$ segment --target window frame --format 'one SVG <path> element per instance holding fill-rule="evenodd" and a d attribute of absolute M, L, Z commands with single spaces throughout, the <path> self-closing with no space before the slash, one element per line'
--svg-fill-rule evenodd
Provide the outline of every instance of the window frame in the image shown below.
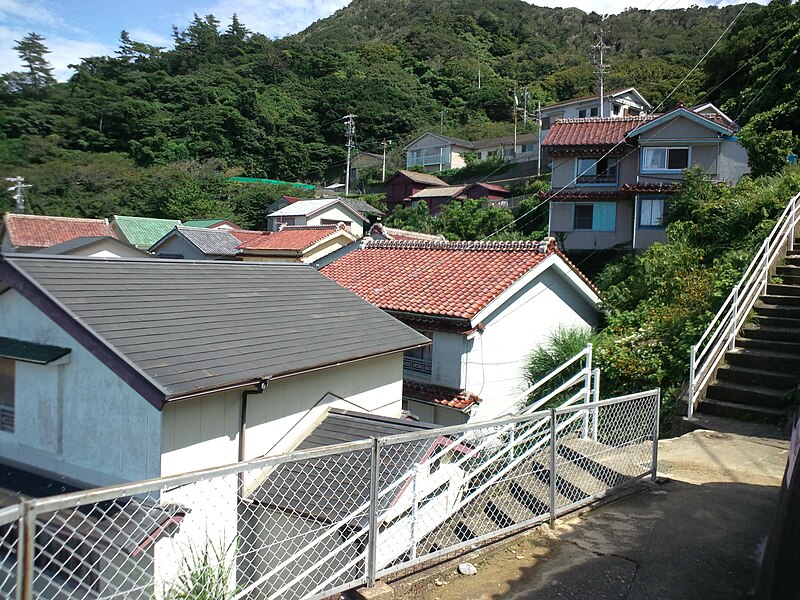
<path fill-rule="evenodd" d="M 645 173 L 674 173 L 682 171 L 689 167 L 692 163 L 692 155 L 691 146 L 658 146 L 655 145 L 651 146 L 642 146 L 640 154 L 640 172 Z M 648 168 L 645 158 L 648 151 L 665 150 L 665 156 L 664 167 Z M 677 168 L 669 168 L 669 155 L 671 150 L 685 150 L 687 154 L 686 166 Z"/>
<path fill-rule="evenodd" d="M 577 156 L 575 160 L 575 186 L 617 186 L 619 181 L 619 173 L 620 157 L 616 156 L 598 157 Z M 588 178 L 598 178 L 596 171 L 594 175 L 581 175 L 584 171 L 580 165 L 581 161 L 592 161 L 596 166 L 601 160 L 605 160 L 607 164 L 607 171 L 611 164 L 611 160 L 616 161 L 613 163 L 614 171 L 614 180 L 603 182 L 592 181 Z"/>
<path fill-rule="evenodd" d="M 637 200 L 638 204 L 637 209 L 637 228 L 643 230 L 663 230 L 665 227 L 663 220 L 668 212 L 668 197 L 663 195 L 640 195 Z M 642 223 L 643 209 L 643 204 L 645 201 L 650 202 L 657 201 L 661 201 L 662 205 L 661 210 L 661 223 L 656 225 Z"/>
<path fill-rule="evenodd" d="M 16 427 L 16 393 L 16 361 L 9 358 L 0 358 L 0 382 L 10 378 L 11 386 L 6 385 L 0 386 L 0 432 L 14 434 Z"/>
<path fill-rule="evenodd" d="M 594 203 L 575 203 L 573 206 L 573 215 L 572 222 L 574 231 L 593 231 L 594 219 Z M 589 227 L 578 226 L 578 208 L 586 209 L 587 207 L 591 209 L 589 216 Z M 586 217 L 585 215 L 581 217 L 583 223 L 585 221 Z"/>
<path fill-rule="evenodd" d="M 433 352 L 434 331 L 423 330 L 418 333 L 420 333 L 431 340 L 431 344 L 410 350 L 405 351 L 403 355 L 403 370 L 422 375 L 432 376 Z M 415 356 L 418 352 L 419 356 Z"/>

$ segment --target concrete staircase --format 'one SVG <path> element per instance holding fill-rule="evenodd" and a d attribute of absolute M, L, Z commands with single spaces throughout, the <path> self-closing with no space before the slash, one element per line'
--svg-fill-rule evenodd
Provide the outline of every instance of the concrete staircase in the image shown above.
<path fill-rule="evenodd" d="M 776 275 L 783 282 L 767 285 L 767 293 L 760 297 L 750 316 L 752 322 L 746 325 L 736 339 L 735 350 L 727 352 L 723 363 L 698 406 L 697 412 L 723 417 L 781 425 L 785 422 L 800 384 L 800 251 L 791 251 L 776 270 Z M 800 247 L 800 239 L 795 246 Z"/>
<path fill-rule="evenodd" d="M 419 554 L 426 554 L 457 545 L 517 524 L 530 522 L 548 514 L 550 502 L 549 491 L 550 470 L 549 465 L 549 449 L 545 448 L 521 462 L 490 490 L 476 499 L 425 537 L 419 544 Z M 557 449 L 556 501 L 559 510 L 574 507 L 604 494 L 609 490 L 641 476 L 644 469 L 638 459 L 649 458 L 652 448 L 650 442 L 624 448 L 617 448 L 593 441 L 576 437 L 559 441 Z"/>

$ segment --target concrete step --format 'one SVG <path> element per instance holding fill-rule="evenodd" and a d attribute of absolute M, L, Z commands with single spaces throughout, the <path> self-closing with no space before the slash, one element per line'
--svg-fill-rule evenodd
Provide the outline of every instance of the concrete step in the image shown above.
<path fill-rule="evenodd" d="M 641 475 L 641 466 L 632 461 L 631 452 L 635 449 L 630 446 L 623 448 L 618 448 L 588 439 L 577 438 L 566 440 L 561 444 L 576 451 L 592 462 L 589 464 L 599 464 L 620 475 L 625 478 L 635 477 Z M 652 451 L 651 441 L 643 442 L 645 454 L 649 455 Z"/>
<path fill-rule="evenodd" d="M 784 264 L 791 266 L 800 266 L 800 255 L 797 250 L 793 251 L 789 251 L 786 256 L 784 260 Z"/>
<path fill-rule="evenodd" d="M 754 339 L 792 343 L 798 340 L 798 334 L 795 330 L 783 328 L 769 327 L 762 325 L 746 325 L 740 332 L 740 339 Z"/>
<path fill-rule="evenodd" d="M 796 275 L 800 276 L 800 266 L 792 264 L 785 264 L 779 265 L 776 269 L 776 274 L 781 275 Z"/>
<path fill-rule="evenodd" d="M 484 513 L 485 501 L 479 500 L 469 506 L 465 507 L 460 517 L 453 530 L 454 535 L 462 542 L 468 541 L 493 532 L 498 529 L 497 524 Z"/>
<path fill-rule="evenodd" d="M 777 295 L 771 294 L 765 294 L 760 297 L 760 302 L 764 304 L 788 306 L 800 306 L 800 297 L 798 296 Z"/>
<path fill-rule="evenodd" d="M 726 352 L 725 359 L 728 365 L 753 369 L 761 369 L 789 373 L 794 373 L 800 370 L 800 358 L 788 354 L 784 354 L 776 352 L 771 352 L 760 350 L 738 349 L 732 352 Z"/>
<path fill-rule="evenodd" d="M 495 522 L 498 528 L 505 528 L 521 522 L 529 520 L 539 515 L 533 512 L 522 503 L 517 501 L 507 488 L 501 492 L 495 490 L 491 498 L 487 500 L 484 506 L 484 512 L 491 520 Z"/>
<path fill-rule="evenodd" d="M 754 319 L 754 324 L 761 326 L 787 329 L 795 331 L 800 336 L 800 319 L 788 317 L 757 314 Z"/>
<path fill-rule="evenodd" d="M 792 296 L 800 296 L 800 286 L 796 286 L 785 284 L 768 284 L 767 289 L 767 294 L 771 295 Z M 800 257 L 798 257 L 798 263 L 800 263 Z"/>
<path fill-rule="evenodd" d="M 800 374 L 782 373 L 757 369 L 751 369 L 740 367 L 723 366 L 718 369 L 716 376 L 718 381 L 760 386 L 780 390 L 792 389 L 800 380 Z M 760 342 L 763 340 L 739 340 L 742 342 L 747 341 Z"/>
<path fill-rule="evenodd" d="M 757 322 L 761 323 L 764 317 L 772 317 L 792 319 L 800 323 L 800 306 L 780 305 L 758 303 L 754 308 L 755 314 L 759 315 Z"/>
<path fill-rule="evenodd" d="M 787 394 L 792 392 L 793 388 L 778 390 L 752 385 L 748 385 L 726 381 L 717 381 L 709 385 L 706 393 L 707 397 L 732 403 L 780 409 L 785 407 L 790 403 Z"/>
<path fill-rule="evenodd" d="M 758 349 L 796 355 L 800 356 L 800 341 L 793 342 L 772 340 L 756 339 L 748 337 L 741 337 L 736 339 L 736 347 L 751 349 Z M 800 340 L 800 336 L 794 338 Z"/>
<path fill-rule="evenodd" d="M 707 397 L 698 404 L 697 412 L 721 417 L 747 421 L 752 421 L 764 423 L 769 423 L 781 426 L 785 423 L 789 415 L 789 409 L 777 409 L 744 405 L 740 404 L 727 402 Z"/>

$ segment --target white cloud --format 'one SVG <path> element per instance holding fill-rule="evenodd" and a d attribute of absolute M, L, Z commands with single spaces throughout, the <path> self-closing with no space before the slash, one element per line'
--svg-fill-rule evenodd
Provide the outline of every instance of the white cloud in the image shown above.
<path fill-rule="evenodd" d="M 148 29 L 140 28 L 131 28 L 128 32 L 132 40 L 156 46 L 170 48 L 173 44 L 172 38 L 152 31 Z"/>
<path fill-rule="evenodd" d="M 100 43 L 73 39 L 59 36 L 46 36 L 44 43 L 52 52 L 45 57 L 53 68 L 53 75 L 60 81 L 66 81 L 74 72 L 68 68 L 68 64 L 78 64 L 83 57 L 113 54 L 115 48 Z M 24 29 L 14 29 L 0 26 L 0 72 L 7 72 L 21 69 L 18 54 L 12 49 L 16 41 L 28 34 Z"/>
<path fill-rule="evenodd" d="M 317 20 L 329 16 L 339 9 L 347 5 L 349 0 L 218 0 L 195 12 L 201 15 L 212 14 L 223 22 L 223 27 L 227 25 L 231 16 L 235 13 L 239 19 L 248 29 L 272 37 L 280 37 L 298 32 Z"/>
<path fill-rule="evenodd" d="M 32 0 L 23 2 L 18 0 L 0 0 L 0 17 L 5 24 L 14 23 L 19 23 L 32 24 L 53 27 L 62 27 L 66 25 L 64 21 L 56 14 L 44 7 L 43 3 Z"/>

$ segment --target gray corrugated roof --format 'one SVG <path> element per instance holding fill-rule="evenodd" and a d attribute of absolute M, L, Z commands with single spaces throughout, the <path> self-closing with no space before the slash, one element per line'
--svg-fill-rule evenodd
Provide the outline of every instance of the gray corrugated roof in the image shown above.
<path fill-rule="evenodd" d="M 25 286 L 19 275 L 53 296 L 92 332 L 148 378 L 169 398 L 222 387 L 246 383 L 263 377 L 284 375 L 424 344 L 428 339 L 305 265 L 285 263 L 247 263 L 145 259 L 122 259 L 108 260 L 79 257 L 17 255 L 0 259 L 0 274 L 16 288 Z"/>
<path fill-rule="evenodd" d="M 358 483 L 368 481 L 370 470 L 370 451 L 359 451 L 339 454 L 297 462 L 285 463 L 275 469 L 253 494 L 254 500 L 275 508 L 326 522 L 333 522 L 342 519 L 369 500 L 369 488 Z M 431 424 L 330 408 L 327 417 L 297 446 L 300 450 L 317 448 L 325 446 L 434 428 Z M 396 480 L 412 467 L 421 462 L 434 441 L 433 437 L 417 441 L 395 444 L 385 451 L 390 458 L 384 460 L 380 473 L 379 482 L 382 488 Z M 381 498 L 381 508 L 385 509 L 394 500 L 394 493 Z M 368 515 L 365 511 L 356 517 L 356 521 L 365 521 Z"/>
<path fill-rule="evenodd" d="M 190 242 L 196 246 L 200 251 L 207 255 L 216 256 L 235 256 L 237 253 L 237 248 L 241 243 L 238 239 L 231 234 L 230 230 L 224 229 L 213 229 L 194 227 L 177 226 L 174 231 L 166 235 L 181 234 Z M 163 239 L 152 246 L 154 247 L 159 245 Z"/>
<path fill-rule="evenodd" d="M 357 199 L 343 198 L 342 200 L 354 210 L 364 215 L 377 215 L 379 216 L 384 214 L 382 211 L 363 200 Z"/>

